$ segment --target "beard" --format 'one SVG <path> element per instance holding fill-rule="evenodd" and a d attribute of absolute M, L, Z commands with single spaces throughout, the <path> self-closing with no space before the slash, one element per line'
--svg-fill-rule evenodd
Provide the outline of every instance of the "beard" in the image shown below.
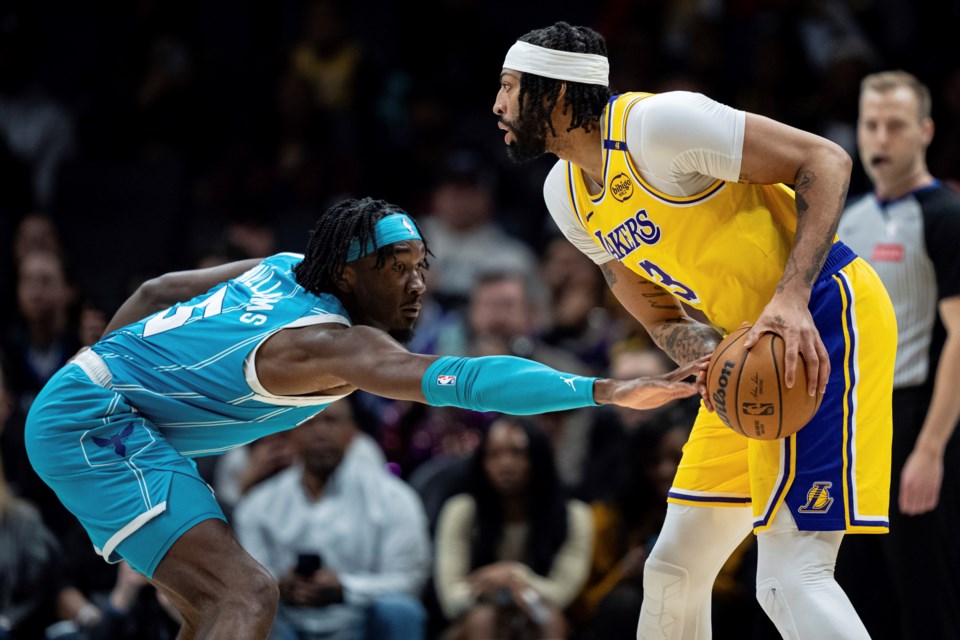
<path fill-rule="evenodd" d="M 406 345 L 411 342 L 415 335 L 415 330 L 412 328 L 396 329 L 392 329 L 387 333 L 400 343 Z"/>
<path fill-rule="evenodd" d="M 513 134 L 515 139 L 507 148 L 507 155 L 510 160 L 519 163 L 527 162 L 543 156 L 546 152 L 546 139 L 545 132 L 539 130 L 532 118 L 522 116 L 515 123 L 511 123 L 501 118 L 501 122 L 507 126 Z"/>

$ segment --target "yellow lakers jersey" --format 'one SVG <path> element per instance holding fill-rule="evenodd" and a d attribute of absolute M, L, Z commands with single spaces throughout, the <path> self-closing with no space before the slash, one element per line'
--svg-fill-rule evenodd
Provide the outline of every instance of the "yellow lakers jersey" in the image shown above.
<path fill-rule="evenodd" d="M 784 270 L 796 233 L 796 210 L 793 190 L 783 184 L 769 185 L 742 184 L 718 180 L 702 192 L 685 198 L 664 194 L 645 182 L 631 157 L 626 142 L 626 121 L 631 109 L 651 93 L 627 93 L 611 98 L 602 121 L 604 142 L 603 180 L 601 193 L 591 196 L 580 168 L 566 162 L 568 194 L 580 223 L 604 250 L 639 275 L 662 286 L 683 302 L 702 311 L 715 326 L 728 333 L 745 321 L 754 322 L 772 296 Z"/>

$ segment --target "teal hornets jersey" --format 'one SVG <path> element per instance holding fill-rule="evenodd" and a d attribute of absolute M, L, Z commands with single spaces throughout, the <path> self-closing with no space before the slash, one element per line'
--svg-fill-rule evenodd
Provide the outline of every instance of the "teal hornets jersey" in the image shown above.
<path fill-rule="evenodd" d="M 109 388 L 124 397 L 137 412 L 154 424 L 174 448 L 187 457 L 213 455 L 273 433 L 293 428 L 342 396 L 285 397 L 272 395 L 260 385 L 252 362 L 258 346 L 278 330 L 324 323 L 351 324 L 347 311 L 336 297 L 326 294 L 315 295 L 298 285 L 291 269 L 302 260 L 302 255 L 287 253 L 272 256 L 237 278 L 216 286 L 202 295 L 110 333 L 91 347 L 109 369 Z"/>

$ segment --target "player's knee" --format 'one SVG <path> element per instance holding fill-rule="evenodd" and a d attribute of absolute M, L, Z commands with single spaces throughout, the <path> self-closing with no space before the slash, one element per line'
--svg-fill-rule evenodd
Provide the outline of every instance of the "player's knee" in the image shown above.
<path fill-rule="evenodd" d="M 260 567 L 257 571 L 252 571 L 248 579 L 244 580 L 244 585 L 242 589 L 243 606 L 258 617 L 265 616 L 273 616 L 278 606 L 279 600 L 279 589 L 277 581 L 264 568 Z"/>
<path fill-rule="evenodd" d="M 798 637 L 797 627 L 788 600 L 788 591 L 777 578 L 765 578 L 757 582 L 756 589 L 756 599 L 768 617 L 774 624 L 783 637 L 789 639 Z"/>
<path fill-rule="evenodd" d="M 643 599 L 637 637 L 641 639 L 647 637 L 647 631 L 656 629 L 667 630 L 678 625 L 682 627 L 689 596 L 689 574 L 685 568 L 651 557 L 646 562 L 643 575 Z M 665 637 L 679 637 L 668 632 Z"/>
<path fill-rule="evenodd" d="M 259 619 L 275 615 L 279 601 L 279 588 L 276 580 L 260 565 L 252 563 L 243 574 L 242 579 L 233 579 L 229 580 L 215 579 L 198 585 L 191 599 L 195 603 L 202 617 L 229 615 L 236 615 L 244 618 Z"/>

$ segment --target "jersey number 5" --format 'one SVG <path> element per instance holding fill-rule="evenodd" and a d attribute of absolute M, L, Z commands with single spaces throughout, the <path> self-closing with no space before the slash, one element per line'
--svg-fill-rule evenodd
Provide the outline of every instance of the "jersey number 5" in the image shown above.
<path fill-rule="evenodd" d="M 144 323 L 143 337 L 148 337 L 177 328 L 185 324 L 193 317 L 195 309 L 203 309 L 203 318 L 210 317 L 221 313 L 224 298 L 228 287 L 223 286 L 204 300 L 194 305 L 183 305 L 177 306 L 175 312 L 171 315 L 166 315 L 170 310 L 156 314 Z"/>

